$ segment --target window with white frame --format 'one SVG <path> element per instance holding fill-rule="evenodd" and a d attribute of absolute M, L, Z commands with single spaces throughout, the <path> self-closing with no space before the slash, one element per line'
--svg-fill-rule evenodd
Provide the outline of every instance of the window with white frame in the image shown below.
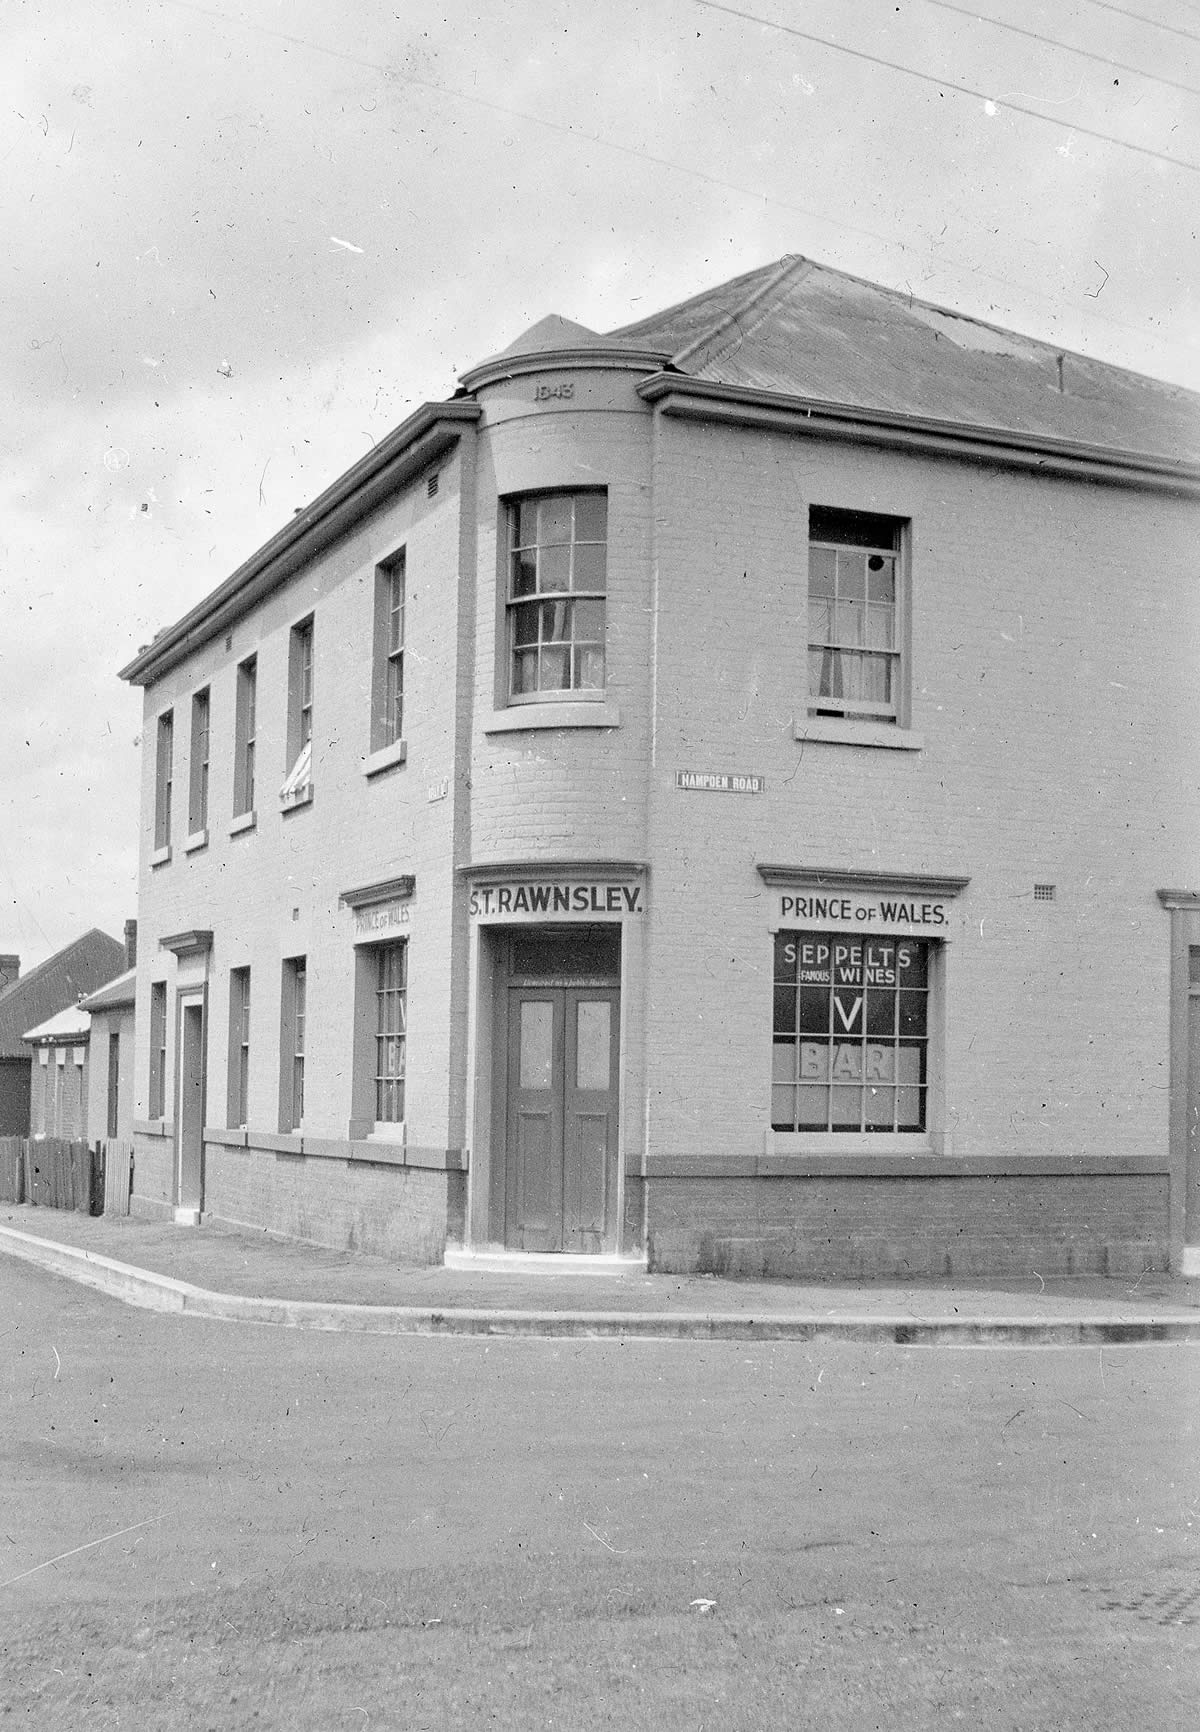
<path fill-rule="evenodd" d="M 895 723 L 903 719 L 905 675 L 902 659 L 905 634 L 901 520 L 869 513 L 813 505 L 809 513 L 808 628 L 808 713 Z"/>
<path fill-rule="evenodd" d="M 256 709 L 257 657 L 250 657 L 237 667 L 235 730 L 234 816 L 238 817 L 253 813 L 255 808 L 256 759 Z"/>
<path fill-rule="evenodd" d="M 281 801 L 286 805 L 305 804 L 312 794 L 313 705 L 314 669 L 314 622 L 311 616 L 291 629 L 289 645 L 288 685 L 287 754 L 288 773 L 280 790 Z"/>
<path fill-rule="evenodd" d="M 771 1120 L 774 1131 L 866 1133 L 923 1132 L 927 1125 L 930 972 L 935 944 L 905 937 L 875 937 L 854 933 L 783 930 L 774 939 L 773 1067 Z"/>
<path fill-rule="evenodd" d="M 398 745 L 403 741 L 404 722 L 407 579 L 405 550 L 400 551 L 377 567 L 373 649 L 371 751 L 381 751 Z"/>
<path fill-rule="evenodd" d="M 605 683 L 607 563 L 607 495 L 602 491 L 544 493 L 508 503 L 508 563 L 505 607 L 508 667 L 508 702 L 518 704 L 568 698 L 603 698 Z"/>
<path fill-rule="evenodd" d="M 169 848 L 171 843 L 171 814 L 173 783 L 173 711 L 168 711 L 158 717 L 156 747 L 156 771 L 154 817 L 154 848 L 156 853 Z"/>
<path fill-rule="evenodd" d="M 167 1037 L 166 1024 L 167 987 L 165 982 L 154 982 L 151 987 L 149 1014 L 149 1098 L 148 1107 L 150 1120 L 165 1118 Z"/>
<path fill-rule="evenodd" d="M 198 835 L 207 830 L 210 744 L 210 690 L 205 688 L 193 694 L 191 712 L 191 734 L 189 796 L 189 835 Z"/>
<path fill-rule="evenodd" d="M 375 951 L 376 986 L 375 1051 L 375 1120 L 377 1124 L 399 1123 L 404 1121 L 407 1029 L 407 941 L 378 946 Z"/>

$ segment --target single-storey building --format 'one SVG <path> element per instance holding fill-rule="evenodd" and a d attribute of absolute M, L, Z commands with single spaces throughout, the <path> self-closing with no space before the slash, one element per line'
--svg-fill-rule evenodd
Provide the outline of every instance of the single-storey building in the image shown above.
<path fill-rule="evenodd" d="M 498 1252 L 643 1261 L 656 1270 L 831 1276 L 1113 1271 L 1200 1264 L 1200 1172 L 1192 1130 L 1200 1101 L 1200 661 L 1200 397 L 791 257 L 606 335 L 551 316 L 412 415 L 122 670 L 145 693 L 135 1111 L 138 1209 L 251 1224 L 296 1237 L 428 1261 Z"/>
<path fill-rule="evenodd" d="M 25 1036 L 62 1011 L 73 1010 L 81 998 L 105 984 L 125 966 L 127 947 L 95 927 L 23 975 L 19 971 L 19 957 L 13 954 L 0 956 L 0 1136 L 29 1136 L 31 1128 L 32 1053 Z"/>

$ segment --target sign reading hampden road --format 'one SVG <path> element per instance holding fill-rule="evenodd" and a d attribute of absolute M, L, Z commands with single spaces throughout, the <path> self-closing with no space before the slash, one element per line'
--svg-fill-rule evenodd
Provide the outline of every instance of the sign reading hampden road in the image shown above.
<path fill-rule="evenodd" d="M 677 789 L 692 791 L 723 792 L 754 794 L 763 792 L 765 788 L 765 777 L 757 774 L 742 774 L 677 770 L 675 774 L 675 785 Z"/>
<path fill-rule="evenodd" d="M 514 914 L 639 914 L 643 912 L 642 887 L 638 885 L 615 885 L 610 883 L 549 881 L 538 883 L 504 883 L 477 887 L 471 891 L 470 914 L 475 917 Z"/>

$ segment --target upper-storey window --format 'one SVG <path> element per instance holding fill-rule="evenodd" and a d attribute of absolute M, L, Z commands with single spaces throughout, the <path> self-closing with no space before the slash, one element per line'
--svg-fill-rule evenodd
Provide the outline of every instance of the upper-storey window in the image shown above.
<path fill-rule="evenodd" d="M 156 853 L 169 849 L 171 841 L 171 813 L 173 782 L 173 711 L 168 711 L 158 717 L 154 821 L 154 848 Z"/>
<path fill-rule="evenodd" d="M 257 665 L 255 656 L 238 665 L 236 699 L 235 742 L 234 817 L 253 813 L 255 808 L 256 708 L 256 687 Z"/>
<path fill-rule="evenodd" d="M 373 683 L 373 721 L 371 743 L 374 750 L 391 746 L 402 740 L 404 719 L 404 673 L 406 606 L 406 557 L 402 549 L 396 556 L 377 569 L 377 583 Z"/>
<path fill-rule="evenodd" d="M 900 520 L 875 514 L 813 506 L 809 515 L 808 649 L 808 707 L 810 714 L 856 718 L 895 723 L 902 719 L 905 671 L 902 665 L 904 630 Z"/>
<path fill-rule="evenodd" d="M 208 687 L 195 693 L 192 700 L 189 805 L 189 834 L 195 836 L 207 830 L 210 742 L 210 693 Z"/>
<path fill-rule="evenodd" d="M 314 662 L 314 622 L 311 616 L 291 629 L 289 645 L 287 731 L 287 774 L 280 791 L 281 801 L 287 806 L 304 804 L 312 795 L 312 761 Z"/>
<path fill-rule="evenodd" d="M 506 600 L 510 703 L 525 703 L 565 698 L 602 697 L 605 683 L 605 631 L 607 499 L 603 492 L 548 493 L 512 502 L 508 509 L 508 576 Z"/>

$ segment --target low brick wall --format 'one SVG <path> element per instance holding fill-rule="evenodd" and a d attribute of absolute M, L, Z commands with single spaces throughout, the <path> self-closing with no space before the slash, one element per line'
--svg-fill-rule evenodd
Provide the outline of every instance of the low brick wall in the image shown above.
<path fill-rule="evenodd" d="M 887 1176 L 669 1177 L 646 1180 L 649 1269 L 659 1272 L 817 1278 L 1122 1275 L 1169 1268 L 1168 1174 L 1152 1172 L 1072 1175 Z"/>
<path fill-rule="evenodd" d="M 238 1148 L 208 1142 L 205 1157 L 205 1216 L 229 1224 L 247 1226 L 336 1249 L 355 1250 L 411 1263 L 440 1264 L 448 1240 L 462 1242 L 467 1174 L 463 1171 L 422 1168 L 322 1156 L 296 1155 L 252 1147 Z"/>

